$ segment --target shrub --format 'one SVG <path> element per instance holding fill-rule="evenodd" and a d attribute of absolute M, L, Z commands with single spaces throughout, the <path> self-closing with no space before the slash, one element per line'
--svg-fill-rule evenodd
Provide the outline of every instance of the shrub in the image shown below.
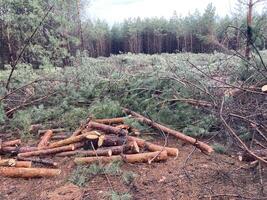
<path fill-rule="evenodd" d="M 112 191 L 107 193 L 107 197 L 111 200 L 130 200 L 132 199 L 132 195 L 128 193 L 119 193 L 115 191 Z"/>
<path fill-rule="evenodd" d="M 226 152 L 226 150 L 224 146 L 220 144 L 216 143 L 212 145 L 215 152 L 219 153 L 220 154 L 225 154 Z"/>
<path fill-rule="evenodd" d="M 123 173 L 122 177 L 124 182 L 128 185 L 129 185 L 134 181 L 135 177 L 136 177 L 138 176 L 134 173 L 130 171 L 127 171 Z"/>

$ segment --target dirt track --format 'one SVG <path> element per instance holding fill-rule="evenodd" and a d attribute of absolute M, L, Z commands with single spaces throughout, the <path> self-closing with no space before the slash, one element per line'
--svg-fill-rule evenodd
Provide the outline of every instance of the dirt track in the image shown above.
<path fill-rule="evenodd" d="M 121 176 L 109 176 L 113 189 L 118 192 L 129 192 L 133 197 L 133 199 L 146 200 L 176 200 L 181 199 L 183 200 L 204 199 L 267 199 L 267 182 L 266 167 L 262 172 L 263 185 L 260 184 L 260 178 L 258 168 L 245 169 L 240 167 L 247 164 L 236 159 L 226 155 L 215 154 L 211 156 L 207 156 L 196 150 L 189 158 L 188 156 L 194 147 L 186 145 L 177 144 L 177 140 L 169 140 L 169 146 L 176 146 L 180 149 L 180 154 L 176 161 L 171 159 L 164 163 L 142 164 L 124 164 L 122 169 L 126 171 L 132 171 L 139 175 L 130 186 L 125 185 L 121 179 Z M 61 177 L 49 179 L 20 179 L 0 178 L 1 185 L 0 192 L 0 199 L 7 200 L 75 200 L 104 199 L 106 193 L 111 190 L 110 186 L 104 175 L 97 176 L 90 181 L 85 187 L 80 188 L 68 182 L 68 178 L 71 172 L 75 167 L 71 158 L 65 158 L 59 161 L 63 172 Z"/>

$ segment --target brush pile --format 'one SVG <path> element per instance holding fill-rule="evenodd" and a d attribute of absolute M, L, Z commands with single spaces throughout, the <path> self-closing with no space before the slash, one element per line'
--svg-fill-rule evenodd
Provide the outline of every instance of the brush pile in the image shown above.
<path fill-rule="evenodd" d="M 129 115 L 127 117 L 106 119 L 88 119 L 86 123 L 78 128 L 75 132 L 69 134 L 61 129 L 43 130 L 38 131 L 42 136 L 39 142 L 34 146 L 25 146 L 21 145 L 21 140 L 5 141 L 0 143 L 0 153 L 6 158 L 0 159 L 0 175 L 8 177 L 21 177 L 25 178 L 44 177 L 51 177 L 61 174 L 61 169 L 54 169 L 60 167 L 52 159 L 56 157 L 74 157 L 74 163 L 79 165 L 84 164 L 90 164 L 96 162 L 106 163 L 119 160 L 128 163 L 147 163 L 165 161 L 170 157 L 177 157 L 179 152 L 177 148 L 172 148 L 151 143 L 137 137 L 140 133 L 135 129 L 124 123 L 126 118 L 134 118 L 141 122 L 146 124 L 157 130 L 162 132 L 167 135 L 171 135 L 187 143 L 194 145 L 204 153 L 209 154 L 214 150 L 208 145 L 193 138 L 154 122 L 144 116 L 124 108 L 124 112 Z M 32 167 L 32 165 L 43 166 L 47 168 L 36 167 Z"/>

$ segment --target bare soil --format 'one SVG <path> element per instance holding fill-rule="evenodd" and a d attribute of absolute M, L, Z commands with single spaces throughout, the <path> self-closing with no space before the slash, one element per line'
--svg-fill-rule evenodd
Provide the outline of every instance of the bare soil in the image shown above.
<path fill-rule="evenodd" d="M 225 199 L 229 200 L 240 199 L 267 199 L 267 181 L 266 168 L 262 170 L 261 176 L 257 167 L 248 167 L 248 163 L 238 161 L 236 156 L 223 155 L 215 153 L 210 157 L 196 150 L 192 153 L 194 147 L 182 144 L 170 138 L 168 146 L 178 147 L 180 151 L 179 157 L 175 160 L 171 158 L 166 162 L 161 163 L 143 164 L 123 164 L 122 169 L 125 171 L 131 171 L 138 175 L 130 185 L 126 185 L 123 181 L 121 176 L 114 176 L 108 175 L 109 183 L 105 175 L 98 175 L 90 180 L 85 187 L 79 187 L 74 185 L 67 180 L 75 166 L 72 158 L 56 158 L 62 171 L 62 175 L 58 177 L 49 179 L 39 178 L 41 179 L 16 179 L 0 177 L 0 200 L 91 200 L 89 199 L 100 200 L 105 199 L 107 192 L 113 190 L 124 193 L 126 192 L 132 195 L 135 200 L 179 200 L 212 199 Z"/>

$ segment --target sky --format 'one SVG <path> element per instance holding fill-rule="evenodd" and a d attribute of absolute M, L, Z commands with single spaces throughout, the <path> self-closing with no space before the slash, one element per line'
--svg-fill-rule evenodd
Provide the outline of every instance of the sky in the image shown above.
<path fill-rule="evenodd" d="M 162 16 L 167 18 L 171 17 L 174 11 L 176 11 L 178 15 L 186 16 L 189 12 L 193 13 L 197 9 L 201 12 L 203 12 L 207 5 L 211 2 L 216 8 L 217 15 L 221 16 L 225 16 L 226 14 L 230 14 L 234 7 L 237 0 L 92 0 L 91 4 L 86 10 L 86 12 L 90 18 L 96 19 L 97 18 L 104 19 L 111 25 L 116 22 L 120 22 L 128 18 L 140 17 L 142 18 L 155 16 L 160 17 Z M 258 10 L 262 9 L 263 5 L 258 5 Z"/>

